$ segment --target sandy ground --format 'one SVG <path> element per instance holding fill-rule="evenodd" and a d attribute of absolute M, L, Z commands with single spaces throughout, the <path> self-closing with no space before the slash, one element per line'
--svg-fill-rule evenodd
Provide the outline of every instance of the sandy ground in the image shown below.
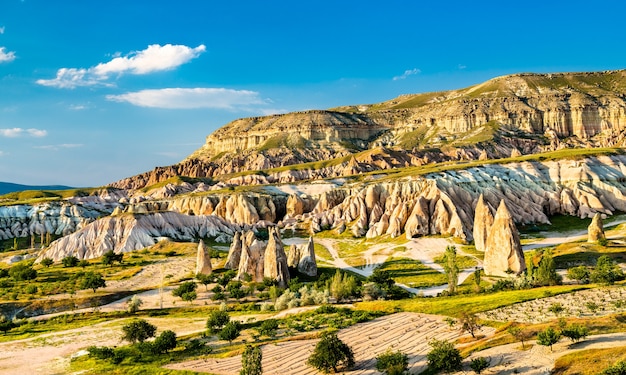
<path fill-rule="evenodd" d="M 430 349 L 428 342 L 435 338 L 442 340 L 454 340 L 464 335 L 457 329 L 451 329 L 441 316 L 412 313 L 397 313 L 353 326 L 340 331 L 338 336 L 352 348 L 355 356 L 355 367 L 346 374 L 380 374 L 375 370 L 376 356 L 384 352 L 388 349 L 401 351 L 409 356 L 409 368 L 412 373 L 418 373 L 426 368 L 426 355 Z M 319 374 L 306 365 L 305 360 L 313 350 L 318 340 L 311 339 L 270 344 L 262 346 L 263 356 L 262 362 L 264 373 L 271 374 Z M 173 369 L 182 369 L 200 372 L 209 372 L 224 375 L 238 374 L 241 364 L 241 356 L 219 359 L 209 358 L 190 361 L 167 366 Z M 480 333 L 489 335 L 493 333 L 493 329 L 486 328 Z"/>

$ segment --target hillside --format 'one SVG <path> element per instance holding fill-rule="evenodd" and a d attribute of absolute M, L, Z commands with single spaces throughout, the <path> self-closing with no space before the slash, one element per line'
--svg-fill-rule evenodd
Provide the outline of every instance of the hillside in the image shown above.
<path fill-rule="evenodd" d="M 252 170 L 259 170 L 345 158 L 368 150 L 387 154 L 385 165 L 418 165 L 434 161 L 451 161 L 501 158 L 522 154 L 530 154 L 564 148 L 622 146 L 626 138 L 626 70 L 600 72 L 541 74 L 526 73 L 498 77 L 477 85 L 452 91 L 405 95 L 382 103 L 339 107 L 328 110 L 317 110 L 235 120 L 208 136 L 204 145 L 179 164 L 162 168 L 112 184 L 119 188 L 141 188 L 177 176 L 212 178 Z"/>
<path fill-rule="evenodd" d="M 0 195 L 2 195 L 13 192 L 17 192 L 29 190 L 62 190 L 71 189 L 71 187 L 59 185 L 47 185 L 43 186 L 25 185 L 18 184 L 6 182 L 0 182 Z"/>

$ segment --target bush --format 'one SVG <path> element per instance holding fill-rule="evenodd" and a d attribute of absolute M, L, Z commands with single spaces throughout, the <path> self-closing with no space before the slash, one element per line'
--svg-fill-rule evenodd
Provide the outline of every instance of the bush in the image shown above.
<path fill-rule="evenodd" d="M 127 311 L 131 314 L 133 314 L 137 312 L 140 308 L 143 303 L 143 302 L 137 295 L 133 295 L 128 301 L 127 299 Z"/>
<path fill-rule="evenodd" d="M 490 359 L 488 359 L 484 357 L 479 357 L 472 359 L 470 363 L 470 367 L 475 373 L 479 374 L 485 369 L 489 367 L 490 363 Z"/>
<path fill-rule="evenodd" d="M 435 339 L 428 344 L 433 348 L 427 355 L 428 365 L 429 369 L 435 371 L 452 372 L 461 370 L 462 366 L 462 358 L 459 350 L 455 348 L 452 343 Z"/>
<path fill-rule="evenodd" d="M 154 351 L 159 354 L 166 353 L 170 350 L 174 349 L 177 344 L 177 338 L 175 333 L 170 330 L 166 330 L 159 335 L 155 340 L 153 344 Z"/>
<path fill-rule="evenodd" d="M 77 257 L 73 256 L 67 256 L 62 259 L 62 263 L 64 267 L 74 267 L 78 265 L 79 261 L 79 260 Z"/>
<path fill-rule="evenodd" d="M 91 346 L 87 348 L 90 357 L 93 357 L 99 359 L 106 359 L 113 358 L 114 354 L 114 350 L 112 348 L 104 346 L 103 347 Z"/>
<path fill-rule="evenodd" d="M 590 273 L 589 269 L 585 266 L 576 266 L 578 267 L 573 267 L 569 269 L 568 268 L 567 274 L 568 278 L 578 281 L 581 284 L 585 284 L 589 283 L 590 279 Z"/>
<path fill-rule="evenodd" d="M 41 263 L 45 268 L 49 267 L 54 263 L 52 259 L 50 258 L 45 258 L 43 259 L 42 259 Z"/>
<path fill-rule="evenodd" d="M 258 329 L 259 334 L 263 336 L 271 337 L 275 336 L 276 332 L 279 328 L 279 324 L 277 320 L 273 319 L 270 319 L 263 321 Z"/>
<path fill-rule="evenodd" d="M 573 325 L 571 326 L 566 328 L 562 330 L 561 334 L 566 337 L 570 339 L 573 343 L 580 341 L 580 340 L 585 338 L 588 334 L 588 328 L 584 326 L 580 325 Z"/>
<path fill-rule="evenodd" d="M 311 355 L 307 360 L 307 364 L 325 373 L 333 372 L 337 373 L 340 368 L 347 370 L 354 366 L 354 355 L 351 348 L 337 337 L 336 332 L 324 332 Z"/>
<path fill-rule="evenodd" d="M 141 343 L 150 337 L 154 337 L 156 330 L 155 326 L 142 319 L 136 319 L 122 327 L 123 333 L 122 340 L 128 341 L 132 343 L 140 342 Z"/>
<path fill-rule="evenodd" d="M 357 295 L 357 282 L 355 277 L 341 272 L 337 269 L 336 273 L 330 281 L 329 285 L 330 295 L 338 301 L 341 301 Z"/>
<path fill-rule="evenodd" d="M 94 294 L 98 288 L 106 287 L 106 282 L 101 274 L 92 272 L 87 272 L 84 276 L 81 282 L 80 287 L 82 289 L 92 289 Z"/>
<path fill-rule="evenodd" d="M 123 253 L 117 254 L 112 250 L 108 250 L 110 251 L 105 252 L 102 257 L 102 264 L 111 266 L 116 261 L 121 264 L 123 260 Z"/>
<path fill-rule="evenodd" d="M 242 328 L 240 323 L 237 321 L 229 321 L 222 329 L 218 334 L 218 339 L 228 341 L 230 343 L 239 336 Z"/>
<path fill-rule="evenodd" d="M 31 280 L 36 279 L 37 275 L 37 271 L 30 266 L 25 264 L 19 264 L 14 266 L 9 269 L 8 274 L 16 281 L 20 281 Z"/>
<path fill-rule="evenodd" d="M 376 357 L 376 369 L 379 371 L 388 375 L 400 375 L 405 374 L 408 370 L 408 356 L 399 351 L 391 352 L 389 348 L 386 352 L 381 354 Z"/>
<path fill-rule="evenodd" d="M 609 367 L 600 373 L 600 375 L 626 375 L 626 361 L 621 361 Z"/>
<path fill-rule="evenodd" d="M 196 283 L 192 281 L 188 281 L 181 284 L 181 285 L 172 291 L 172 295 L 180 298 L 184 301 L 190 302 L 196 299 L 197 295 L 195 291 L 197 287 Z"/>
<path fill-rule="evenodd" d="M 230 321 L 230 317 L 228 313 L 224 311 L 217 310 L 213 310 L 209 315 L 207 322 L 207 328 L 210 334 L 214 334 L 218 332 Z"/>
<path fill-rule="evenodd" d="M 560 338 L 560 333 L 556 332 L 553 328 L 549 327 L 544 331 L 538 333 L 537 336 L 537 343 L 540 345 L 545 346 L 549 346 L 551 351 L 552 351 L 552 345 L 558 342 Z"/>
<path fill-rule="evenodd" d="M 624 274 L 622 270 L 615 263 L 609 256 L 603 255 L 597 259 L 596 266 L 592 272 L 590 277 L 593 282 L 609 285 L 624 279 Z"/>

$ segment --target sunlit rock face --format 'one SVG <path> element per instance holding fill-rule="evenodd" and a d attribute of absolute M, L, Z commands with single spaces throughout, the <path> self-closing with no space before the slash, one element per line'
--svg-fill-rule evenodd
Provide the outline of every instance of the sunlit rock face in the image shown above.
<path fill-rule="evenodd" d="M 495 216 L 493 224 L 489 231 L 485 247 L 484 268 L 485 274 L 491 276 L 498 276 L 505 277 L 515 275 L 520 275 L 526 268 L 524 254 L 521 247 L 519 235 L 512 217 L 504 201 L 502 201 L 499 206 Z"/>

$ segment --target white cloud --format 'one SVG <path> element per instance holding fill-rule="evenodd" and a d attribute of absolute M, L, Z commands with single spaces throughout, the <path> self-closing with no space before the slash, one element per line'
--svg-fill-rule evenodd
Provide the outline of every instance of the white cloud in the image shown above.
<path fill-rule="evenodd" d="M 0 150 L 0 157 L 4 156 L 7 154 L 5 152 Z"/>
<path fill-rule="evenodd" d="M 467 68 L 467 66 L 462 64 L 458 64 L 458 68 L 459 70 L 463 70 Z"/>
<path fill-rule="evenodd" d="M 258 92 L 243 90 L 235 90 L 223 88 L 167 88 L 163 89 L 144 90 L 117 95 L 109 95 L 105 98 L 109 100 L 119 102 L 127 102 L 134 105 L 142 107 L 173 109 L 187 109 L 202 108 L 225 109 L 245 109 L 250 106 L 265 105 L 268 103 L 261 99 Z"/>
<path fill-rule="evenodd" d="M 85 146 L 82 144 L 60 144 L 56 145 L 51 145 L 35 146 L 32 148 L 46 150 L 57 151 L 61 149 L 66 149 L 82 147 Z"/>
<path fill-rule="evenodd" d="M 197 57 L 207 49 L 204 45 L 193 48 L 182 45 L 175 45 L 167 44 L 163 46 L 157 44 L 148 46 L 145 50 L 132 52 L 123 57 L 115 54 L 112 60 L 89 68 L 62 68 L 58 70 L 55 79 L 41 79 L 36 81 L 39 85 L 61 88 L 73 88 L 82 86 L 111 85 L 108 81 L 112 75 L 120 76 L 126 74 L 142 75 L 160 71 L 171 70 Z"/>
<path fill-rule="evenodd" d="M 406 79 L 407 77 L 421 73 L 421 70 L 416 68 L 409 70 L 405 70 L 405 71 L 402 75 L 398 76 L 394 76 L 393 79 L 394 81 L 399 80 Z"/>
<path fill-rule="evenodd" d="M 77 104 L 73 104 L 68 106 L 68 109 L 75 111 L 79 111 L 84 110 L 89 108 L 89 106 L 87 105 Z"/>
<path fill-rule="evenodd" d="M 0 63 L 6 62 L 10 62 L 14 60 L 15 60 L 16 56 L 15 57 L 15 52 L 10 51 L 6 51 L 6 48 L 4 47 L 0 47 Z"/>
<path fill-rule="evenodd" d="M 5 129 L 0 129 L 0 136 L 11 138 L 19 137 L 23 135 L 28 135 L 34 137 L 44 137 L 48 134 L 46 130 L 35 129 L 33 128 L 28 129 L 18 128 L 7 128 Z"/>
<path fill-rule="evenodd" d="M 0 27 L 0 34 L 4 34 L 5 30 L 5 26 L 1 26 L 3 27 Z"/>

